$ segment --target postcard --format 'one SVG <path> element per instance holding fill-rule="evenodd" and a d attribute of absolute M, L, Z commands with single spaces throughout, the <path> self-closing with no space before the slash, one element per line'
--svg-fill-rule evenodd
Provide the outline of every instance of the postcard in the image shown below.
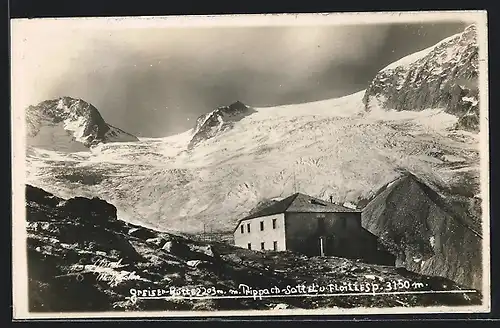
<path fill-rule="evenodd" d="M 486 11 L 441 11 L 432 12 L 378 12 L 298 14 L 11 19 L 13 206 L 13 314 L 15 319 L 130 317 L 203 317 L 450 313 L 484 313 L 490 311 L 488 64 Z"/>

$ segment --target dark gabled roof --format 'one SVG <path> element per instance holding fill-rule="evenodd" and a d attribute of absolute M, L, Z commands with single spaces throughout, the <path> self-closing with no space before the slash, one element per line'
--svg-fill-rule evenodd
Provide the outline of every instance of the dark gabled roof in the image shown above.
<path fill-rule="evenodd" d="M 262 209 L 245 217 L 244 220 L 259 217 L 283 213 L 288 209 L 298 195 L 298 193 L 290 196 L 269 206 Z"/>
<path fill-rule="evenodd" d="M 295 198 L 285 211 L 288 212 L 323 212 L 332 213 L 355 212 L 359 212 L 359 211 L 340 205 L 319 199 L 305 194 L 297 193 Z"/>
<path fill-rule="evenodd" d="M 283 213 L 290 212 L 335 213 L 352 212 L 361 212 L 356 210 L 332 203 L 314 197 L 299 193 L 296 193 L 288 197 L 269 206 L 264 208 L 241 219 L 237 223 L 235 231 L 242 221 L 250 219 Z"/>

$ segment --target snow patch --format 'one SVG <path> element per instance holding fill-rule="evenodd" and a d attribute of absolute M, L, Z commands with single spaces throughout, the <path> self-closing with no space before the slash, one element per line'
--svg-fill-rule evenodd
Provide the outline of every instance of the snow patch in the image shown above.
<path fill-rule="evenodd" d="M 59 98 L 58 104 L 56 108 L 60 110 L 65 109 L 65 107 L 62 97 L 60 100 Z"/>
<path fill-rule="evenodd" d="M 353 209 L 357 209 L 357 206 L 355 204 L 348 202 L 346 202 L 342 204 L 344 205 L 342 206 Z"/>
<path fill-rule="evenodd" d="M 431 108 L 420 111 L 398 111 L 390 109 L 386 109 L 379 107 L 375 107 L 365 115 L 365 119 L 379 122 L 382 121 L 388 122 L 389 121 L 404 121 L 425 127 L 426 128 L 438 131 L 444 131 L 454 126 L 459 118 L 449 113 L 445 113 L 443 109 L 439 108 Z"/>
<path fill-rule="evenodd" d="M 464 102 L 468 102 L 472 104 L 474 106 L 476 106 L 478 104 L 478 100 L 474 97 L 470 97 L 465 96 L 461 98 Z"/>
<path fill-rule="evenodd" d="M 467 161 L 463 158 L 458 156 L 452 155 L 443 155 L 442 157 L 444 161 L 448 162 L 459 163 L 457 162 L 462 162 Z"/>
<path fill-rule="evenodd" d="M 293 117 L 316 116 L 341 117 L 351 117 L 364 112 L 364 106 L 362 101 L 365 91 L 364 89 L 359 92 L 349 95 L 343 97 L 306 103 L 276 106 L 272 107 L 257 107 L 253 109 L 259 113 L 249 116 L 260 120 L 275 117 Z"/>
<path fill-rule="evenodd" d="M 72 120 L 71 118 L 64 120 L 64 128 L 65 130 L 73 132 L 73 134 L 76 140 L 83 143 L 86 142 L 87 137 L 83 137 L 84 135 L 85 130 L 86 118 L 82 116 L 79 116 L 76 120 Z"/>
<path fill-rule="evenodd" d="M 202 122 L 196 124 L 196 127 L 191 132 L 192 135 L 194 135 L 199 132 L 200 129 L 214 113 L 214 111 L 211 112 L 206 114 L 205 115 L 202 120 Z"/>

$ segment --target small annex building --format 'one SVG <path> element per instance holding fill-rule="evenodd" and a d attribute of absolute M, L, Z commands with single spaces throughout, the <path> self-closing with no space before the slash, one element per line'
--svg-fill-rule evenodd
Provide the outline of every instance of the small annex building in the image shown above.
<path fill-rule="evenodd" d="M 300 193 L 296 193 L 286 198 L 245 217 L 238 222 L 234 232 L 234 241 L 236 246 L 255 250 L 292 251 L 311 256 L 335 256 L 354 259 L 363 259 L 368 262 L 390 265 L 394 265 L 394 256 L 378 249 L 378 238 L 361 226 L 361 211 L 342 206 Z"/>

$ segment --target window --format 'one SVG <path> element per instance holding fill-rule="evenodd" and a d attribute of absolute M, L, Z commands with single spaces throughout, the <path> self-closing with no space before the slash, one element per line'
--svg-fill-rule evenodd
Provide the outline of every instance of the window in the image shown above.
<path fill-rule="evenodd" d="M 248 243 L 247 246 L 248 249 L 251 250 L 251 243 Z"/>
<path fill-rule="evenodd" d="M 261 250 L 264 250 L 265 248 L 265 243 L 263 242 L 261 242 Z"/>
<path fill-rule="evenodd" d="M 244 234 L 244 225 L 242 224 L 240 228 L 242 234 L 243 232 Z"/>
<path fill-rule="evenodd" d="M 277 241 L 273 241 L 273 250 L 276 251 L 277 251 L 278 247 L 278 245 Z"/>
<path fill-rule="evenodd" d="M 260 224 L 260 231 L 263 231 L 264 229 L 264 221 L 261 221 Z"/>
<path fill-rule="evenodd" d="M 249 234 L 251 230 L 250 229 L 250 223 L 248 223 L 247 226 L 247 231 Z"/>
<path fill-rule="evenodd" d="M 273 229 L 276 229 L 276 224 L 277 220 L 276 219 L 272 219 L 272 223 Z"/>

